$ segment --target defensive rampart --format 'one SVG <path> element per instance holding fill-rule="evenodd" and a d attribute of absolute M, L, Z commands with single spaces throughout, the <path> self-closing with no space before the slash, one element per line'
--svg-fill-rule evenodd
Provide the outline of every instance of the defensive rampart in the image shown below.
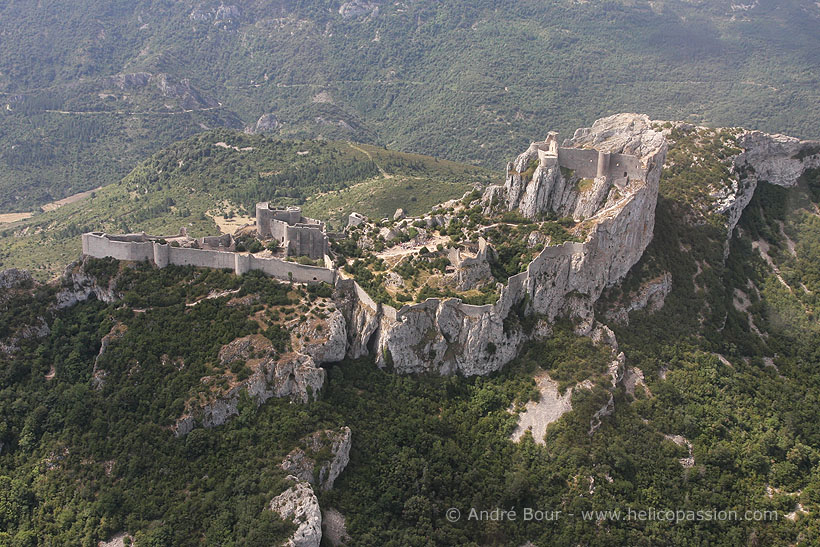
<path fill-rule="evenodd" d="M 558 148 L 558 166 L 573 170 L 579 178 L 594 178 L 602 176 L 606 176 L 614 180 L 626 178 L 642 180 L 646 177 L 646 169 L 642 168 L 638 157 L 624 154 L 602 152 L 594 149 L 570 148 Z"/>
<path fill-rule="evenodd" d="M 335 284 L 336 273 L 333 269 L 290 262 L 276 258 L 266 258 L 226 251 L 218 251 L 174 246 L 160 241 L 164 238 L 148 236 L 144 234 L 131 234 L 123 236 L 111 235 L 97 232 L 82 234 L 83 254 L 98 258 L 112 257 L 119 260 L 134 261 L 150 261 L 161 268 L 170 264 L 182 266 L 186 265 L 199 267 L 219 269 L 231 269 L 238 275 L 257 270 L 280 280 L 304 283 L 315 283 L 322 282 Z"/>

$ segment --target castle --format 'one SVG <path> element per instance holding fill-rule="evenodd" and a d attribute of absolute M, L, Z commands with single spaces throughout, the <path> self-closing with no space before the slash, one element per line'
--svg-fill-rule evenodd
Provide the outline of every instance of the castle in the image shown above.
<path fill-rule="evenodd" d="M 629 179 L 642 180 L 646 177 L 646 169 L 642 168 L 638 156 L 616 153 L 600 149 L 589 149 L 574 147 L 557 147 L 557 132 L 549 132 L 545 141 L 532 144 L 536 147 L 539 162 L 542 167 L 547 168 L 557 165 L 563 168 L 572 170 L 579 178 L 605 178 L 617 186 L 623 188 L 628 184 Z"/>
<path fill-rule="evenodd" d="M 541 143 L 535 143 L 508 166 L 505 186 L 488 186 L 480 200 L 486 208 L 504 195 L 510 208 L 510 193 L 515 193 L 515 207 L 524 195 L 535 215 L 555 207 L 548 199 L 556 184 L 561 184 L 558 207 L 572 211 L 579 202 L 590 205 L 582 216 L 589 225 L 583 242 L 569 241 L 554 245 L 546 244 L 522 271 L 507 278 L 493 304 L 471 305 L 458 298 L 427 298 L 423 302 L 405 303 L 398 308 L 375 300 L 354 279 L 335 267 L 328 250 L 328 236 L 323 223 L 305 218 L 299 208 L 273 209 L 265 202 L 256 207 L 258 236 L 279 242 L 291 254 L 323 257 L 325 267 L 299 264 L 262 253 L 258 256 L 229 250 L 231 245 L 205 249 L 205 239 L 195 248 L 143 234 L 116 236 L 100 233 L 83 234 L 83 252 L 90 256 L 154 262 L 159 268 L 172 264 L 231 269 L 240 275 L 255 269 L 280 280 L 308 283 L 327 282 L 351 305 L 344 312 L 349 323 L 347 355 L 354 358 L 373 353 L 379 366 L 391 365 L 398 372 L 436 371 L 442 374 L 487 374 L 513 359 L 529 333 L 508 327 L 510 314 L 537 314 L 550 323 L 563 314 L 570 314 L 592 327 L 592 306 L 605 288 L 623 277 L 642 255 L 651 238 L 660 175 L 668 145 L 662 133 L 654 130 L 647 116 L 621 115 L 600 120 L 592 127 L 577 131 L 566 147 L 559 147 L 554 133 Z M 448 253 L 465 289 L 473 275 L 483 275 L 480 256 L 490 252 L 481 242 L 475 258 L 454 252 Z M 528 181 L 521 175 L 536 159 L 543 172 Z M 595 179 L 590 191 L 580 192 L 572 181 L 581 178 Z M 366 222 L 357 214 L 348 218 L 350 226 Z M 600 199 L 588 199 L 600 189 Z"/>
<path fill-rule="evenodd" d="M 325 224 L 321 221 L 302 216 L 301 207 L 288 207 L 284 209 L 275 209 L 270 207 L 269 203 L 264 202 L 256 204 L 256 223 L 258 235 L 262 238 L 272 238 L 278 241 L 289 255 L 307 256 L 313 259 L 323 258 L 328 253 L 328 239 L 325 229 Z"/>
<path fill-rule="evenodd" d="M 257 232 L 261 238 L 274 239 L 282 245 L 286 255 L 308 256 L 313 259 L 323 259 L 326 267 L 300 264 L 273 257 L 262 257 L 236 252 L 235 241 L 230 234 L 193 239 L 188 237 L 184 229 L 176 236 L 152 236 L 145 233 L 114 235 L 101 232 L 90 232 L 82 235 L 83 254 L 98 258 L 111 257 L 119 260 L 134 261 L 150 261 L 160 268 L 173 264 L 232 270 L 238 275 L 254 270 L 259 270 L 277 279 L 307 283 L 324 282 L 334 284 L 337 274 L 328 255 L 328 239 L 323 222 L 303 217 L 299 207 L 291 207 L 283 210 L 270 208 L 267 202 L 256 205 L 257 217 Z"/>

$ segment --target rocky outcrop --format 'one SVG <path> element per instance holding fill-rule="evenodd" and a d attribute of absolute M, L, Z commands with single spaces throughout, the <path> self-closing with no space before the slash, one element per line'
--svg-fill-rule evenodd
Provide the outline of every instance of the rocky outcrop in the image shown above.
<path fill-rule="evenodd" d="M 338 430 L 326 430 L 318 431 L 300 440 L 299 446 L 289 453 L 281 465 L 283 470 L 303 481 L 319 487 L 323 490 L 331 490 L 336 479 L 348 464 L 351 441 L 351 430 L 347 427 L 343 427 Z"/>
<path fill-rule="evenodd" d="M 30 288 L 35 284 L 29 271 L 15 268 L 0 271 L 0 289 L 8 290 L 13 289 Z M 10 293 L 3 292 L 5 293 L 0 294 L 0 299 L 1 299 Z"/>
<path fill-rule="evenodd" d="M 248 132 L 255 134 L 269 132 L 278 130 L 281 124 L 277 117 L 272 113 L 266 113 L 261 116 L 254 125 L 249 128 Z"/>
<path fill-rule="evenodd" d="M 44 337 L 51 332 L 46 317 L 37 317 L 31 322 L 18 322 L 7 325 L 5 329 L 0 329 L 5 331 L 5 335 L 0 341 L 0 355 L 6 355 L 10 356 L 17 352 L 22 344 L 27 340 Z M 5 306 L 9 300 L 15 296 L 30 294 L 37 285 L 28 271 L 14 268 L 0 271 L 0 306 Z"/>
<path fill-rule="evenodd" d="M 345 516 L 335 508 L 329 508 L 322 511 L 322 525 L 323 537 L 331 546 L 338 547 L 347 544 L 350 540 L 346 527 Z"/>
<path fill-rule="evenodd" d="M 528 149 L 507 166 L 507 175 L 503 191 L 492 190 L 490 197 L 504 202 L 508 210 L 519 210 L 525 217 L 534 218 L 547 211 L 579 220 L 590 217 L 600 210 L 617 201 L 620 195 L 620 186 L 631 183 L 625 178 L 627 167 L 622 174 L 607 166 L 600 174 L 594 165 L 591 171 L 586 168 L 592 160 L 597 164 L 598 156 L 594 151 L 632 156 L 645 161 L 660 156 L 661 164 L 666 150 L 666 142 L 662 133 L 654 129 L 648 116 L 633 114 L 620 114 L 598 120 L 591 127 L 577 130 L 573 138 L 565 142 L 565 149 L 554 148 L 554 159 L 548 153 L 546 143 L 532 143 Z M 630 173 L 629 178 L 645 178 L 645 173 Z"/>
<path fill-rule="evenodd" d="M 211 22 L 215 25 L 227 26 L 236 24 L 240 21 L 241 15 L 239 8 L 235 5 L 227 5 L 220 3 L 218 7 L 212 7 L 209 9 L 202 6 L 197 6 L 189 15 L 189 20 L 194 21 Z"/>
<path fill-rule="evenodd" d="M 297 327 L 296 331 L 300 335 L 298 341 L 305 341 L 299 345 L 296 350 L 309 356 L 317 363 L 331 363 L 340 361 L 344 359 L 347 347 L 347 326 L 344 316 L 340 310 L 334 310 L 325 321 L 302 321 Z"/>
<path fill-rule="evenodd" d="M 103 388 L 105 383 L 105 378 L 108 372 L 99 366 L 100 358 L 104 355 L 111 343 L 121 338 L 127 331 L 127 326 L 121 322 L 117 322 L 105 336 L 101 340 L 100 349 L 93 365 L 91 381 L 94 388 L 99 390 Z"/>
<path fill-rule="evenodd" d="M 352 1 L 342 3 L 339 9 L 339 13 L 344 19 L 361 17 L 369 15 L 376 16 L 379 12 L 379 7 L 377 3 L 366 0 L 352 0 Z"/>
<path fill-rule="evenodd" d="M 771 135 L 756 131 L 747 131 L 739 137 L 738 144 L 744 151 L 732 159 L 732 172 L 734 177 L 729 186 L 717 194 L 718 202 L 715 211 L 726 216 L 727 233 L 731 235 L 743 211 L 750 201 L 758 184 L 764 182 L 784 187 L 794 187 L 806 169 L 820 167 L 820 141 L 805 141 L 782 135 Z"/>
<path fill-rule="evenodd" d="M 121 532 L 111 537 L 108 541 L 99 541 L 96 547 L 126 547 L 126 545 L 135 545 L 133 536 L 126 532 Z"/>
<path fill-rule="evenodd" d="M 520 441 L 528 430 L 536 444 L 544 444 L 544 438 L 547 426 L 551 423 L 556 421 L 563 415 L 572 410 L 571 398 L 575 389 L 591 389 L 591 383 L 585 382 L 566 389 L 563 394 L 558 391 L 558 383 L 549 377 L 548 373 L 543 371 L 534 377 L 535 382 L 540 395 L 537 401 L 529 401 L 518 417 L 518 424 L 510 438 L 515 442 Z"/>
<path fill-rule="evenodd" d="M 709 211 L 724 216 L 727 230 L 727 238 L 730 237 L 744 210 L 751 200 L 759 183 L 766 182 L 783 187 L 794 187 L 807 169 L 820 168 L 820 141 L 807 141 L 788 136 L 736 129 L 727 129 L 735 136 L 736 146 L 741 150 L 729 158 L 730 166 L 730 177 L 722 182 L 723 186 L 714 189 L 710 196 L 714 201 Z M 679 122 L 670 124 L 673 128 L 687 133 L 695 131 L 707 132 L 712 130 Z"/>
<path fill-rule="evenodd" d="M 69 307 L 86 300 L 92 295 L 102 302 L 111 303 L 118 299 L 120 295 L 114 289 L 115 283 L 114 278 L 103 283 L 99 282 L 97 278 L 87 273 L 86 268 L 88 257 L 68 265 L 60 281 L 61 288 L 56 295 L 55 300 L 56 310 Z"/>
<path fill-rule="evenodd" d="M 495 284 L 495 280 L 491 272 L 490 259 L 494 257 L 494 251 L 484 238 L 479 238 L 478 247 L 474 255 L 466 254 L 462 249 L 454 247 L 450 248 L 448 258 L 455 270 L 446 276 L 445 283 L 460 291 L 467 291 L 491 283 Z"/>
<path fill-rule="evenodd" d="M 663 307 L 667 295 L 672 291 L 672 276 L 668 271 L 642 284 L 635 293 L 623 297 L 610 309 L 605 312 L 606 318 L 612 322 L 629 325 L 629 314 L 634 311 L 645 309 L 651 312 L 657 311 Z"/>
<path fill-rule="evenodd" d="M 309 483 L 301 481 L 296 477 L 290 475 L 287 479 L 295 484 L 273 499 L 269 506 L 270 510 L 278 514 L 282 519 L 293 523 L 297 528 L 293 535 L 283 544 L 288 547 L 319 547 L 322 536 L 322 516 L 318 500 Z"/>
<path fill-rule="evenodd" d="M 115 88 L 125 91 L 137 91 L 149 89 L 150 85 L 164 97 L 177 99 L 181 107 L 187 109 L 198 109 L 219 107 L 219 102 L 211 97 L 207 97 L 192 85 L 188 79 L 179 79 L 171 75 L 164 73 L 153 74 L 148 72 L 137 72 L 111 76 L 104 81 L 104 87 Z"/>
<path fill-rule="evenodd" d="M 522 273 L 510 277 L 494 305 L 468 306 L 457 299 L 433 299 L 397 310 L 374 302 L 355 283 L 341 280 L 338 289 L 347 291 L 346 305 L 340 306 L 349 321 L 349 354 L 352 358 L 373 352 L 378 364 L 403 373 L 432 371 L 443 374 L 459 373 L 466 375 L 486 374 L 499 369 L 517 355 L 522 343 L 533 334 L 522 327 L 522 320 L 529 315 L 543 316 L 548 322 L 565 315 L 591 324 L 593 305 L 604 289 L 620 280 L 641 257 L 653 234 L 655 207 L 661 170 L 666 152 L 666 142 L 662 135 L 652 129 L 648 117 L 636 115 L 619 115 L 597 121 L 593 127 L 579 130 L 569 144 L 575 146 L 592 146 L 613 154 L 638 154 L 636 161 L 641 176 L 613 182 L 604 205 L 585 221 L 590 226 L 584 243 L 569 242 L 544 248 Z M 510 184 L 488 189 L 483 198 L 486 208 L 503 201 L 508 206 L 525 202 L 542 211 L 567 202 L 562 198 L 554 202 L 540 190 Z M 539 184 L 549 184 L 561 178 L 538 165 L 543 172 Z M 563 194 L 563 189 L 550 190 L 549 195 Z M 515 163 L 520 167 L 524 160 Z"/>
<path fill-rule="evenodd" d="M 175 435 L 187 435 L 198 423 L 207 428 L 220 426 L 233 416 L 237 415 L 241 395 L 245 390 L 258 407 L 271 398 L 289 398 L 292 402 L 306 403 L 317 398 L 325 383 L 326 373 L 311 356 L 303 353 L 289 352 L 282 354 L 277 353 L 269 340 L 260 335 L 251 335 L 233 341 L 222 348 L 219 358 L 222 366 L 230 368 L 234 363 L 242 362 L 251 371 L 247 378 L 238 381 L 236 374 L 227 371 L 223 377 L 203 377 L 203 383 L 215 386 L 225 377 L 230 385 L 226 388 L 218 388 L 201 398 L 188 401 L 185 414 L 178 419 L 174 427 Z M 318 353 L 334 356 L 334 351 L 323 350 L 317 343 L 314 350 Z"/>

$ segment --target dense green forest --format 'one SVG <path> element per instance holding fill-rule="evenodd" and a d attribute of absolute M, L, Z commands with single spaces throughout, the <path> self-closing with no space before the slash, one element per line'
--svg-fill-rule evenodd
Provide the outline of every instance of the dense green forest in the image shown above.
<path fill-rule="evenodd" d="M 0 66 L 0 211 L 26 211 L 52 200 L 118 180 L 148 154 L 196 132 L 221 126 L 254 129 L 258 117 L 269 113 L 267 130 L 291 138 L 349 139 L 496 168 L 522 146 L 553 128 L 567 134 L 601 116 L 621 111 L 645 112 L 656 119 L 684 119 L 716 126 L 739 126 L 818 138 L 818 6 L 812 0 L 780 0 L 755 3 L 600 0 L 590 2 L 457 0 L 430 3 L 252 0 L 185 2 L 154 0 L 93 2 L 88 0 L 30 2 L 11 0 L 0 2 L 0 17 L 4 22 Z"/>
<path fill-rule="evenodd" d="M 0 341 L 5 343 L 45 321 L 49 334 L 24 338 L 19 349 L 0 356 L 0 545 L 91 544 L 123 530 L 135 535 L 139 545 L 256 545 L 286 537 L 291 529 L 263 508 L 285 485 L 278 463 L 306 432 L 347 425 L 354 435 L 349 464 L 331 491 L 319 494 L 320 504 L 343 512 L 354 545 L 579 545 L 811 545 L 820 541 L 816 512 L 820 507 L 820 432 L 815 415 L 820 399 L 817 313 L 820 170 L 808 171 L 793 190 L 761 184 L 743 215 L 724 258 L 726 227 L 699 198 L 706 186 L 721 184 L 720 157 L 734 145 L 727 134 L 712 142 L 700 178 L 674 168 L 663 173 L 653 243 L 627 277 L 598 303 L 599 318 L 622 297 L 663 272 L 671 273 L 673 288 L 660 312 L 631 312 L 629 324 L 611 324 L 629 366 L 642 369 L 646 381 L 631 395 L 622 384 L 614 391 L 614 412 L 590 435 L 590 419 L 610 396 L 602 384 L 572 392 L 573 409 L 548 428 L 544 446 L 525 435 L 519 444 L 508 439 L 516 424 L 515 410 L 537 395 L 532 373 L 544 369 L 564 386 L 604 373 L 610 351 L 572 334 L 571 325 L 560 321 L 549 340 L 530 343 L 515 362 L 493 376 L 476 378 L 401 376 L 376 368 L 371 357 L 328 366 L 328 380 L 319 400 L 303 406 L 273 399 L 258 409 L 246 400 L 237 417 L 220 427 L 175 438 L 168 427 L 211 366 L 221 344 L 257 330 L 252 305 L 225 306 L 226 296 L 192 307 L 185 305 L 212 291 L 237 290 L 264 295 L 276 306 L 292 296 L 290 286 L 260 277 L 174 267 L 158 271 L 147 265 L 126 269 L 109 260 L 91 260 L 85 271 L 105 283 L 114 278 L 126 297 L 110 305 L 91 300 L 58 312 L 50 306 L 58 286 L 26 285 L 0 295 Z M 593 511 L 630 510 L 772 510 L 778 518 L 671 522 L 612 519 Z M 92 388 L 91 377 L 101 338 L 117 320 L 129 329 L 103 356 L 109 375 L 102 390 Z M 469 508 L 519 510 L 516 520 L 477 521 L 466 518 Z M 674 134 L 670 158 L 679 150 L 697 151 L 699 132 Z M 526 507 L 562 511 L 563 517 L 548 522 L 519 518 Z M 691 466 L 681 464 L 690 454 L 672 435 L 691 443 Z M 446 518 L 451 506 L 466 516 L 455 523 Z M 135 172 L 139 185 L 162 183 Z M 169 367 L 177 356 L 186 359 L 185 368 Z"/>

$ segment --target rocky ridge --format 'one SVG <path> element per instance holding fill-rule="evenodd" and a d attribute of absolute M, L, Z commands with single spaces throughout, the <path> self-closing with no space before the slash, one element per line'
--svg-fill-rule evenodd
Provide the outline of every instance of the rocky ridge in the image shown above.
<path fill-rule="evenodd" d="M 301 480 L 317 486 L 326 491 L 331 489 L 336 479 L 349 462 L 349 455 L 352 435 L 349 427 L 343 427 L 337 430 L 323 430 L 315 432 L 300 440 L 297 447 L 288 454 L 281 465 L 282 469 Z"/>
<path fill-rule="evenodd" d="M 284 545 L 299 547 L 318 547 L 322 541 L 323 531 L 323 515 L 313 488 L 317 486 L 326 491 L 331 489 L 335 480 L 347 465 L 351 443 L 351 431 L 347 426 L 336 430 L 322 430 L 314 432 L 300 440 L 297 447 L 288 454 L 281 464 L 282 469 L 289 474 L 287 478 L 293 485 L 271 501 L 270 508 L 277 513 L 285 520 L 292 522 L 298 527 Z M 334 538 L 346 535 L 343 515 L 334 509 L 329 509 L 326 513 L 330 518 L 328 540 L 335 544 Z"/>
<path fill-rule="evenodd" d="M 298 528 L 284 544 L 288 547 L 318 547 L 321 541 L 322 533 L 322 516 L 318 500 L 309 483 L 302 481 L 291 475 L 287 479 L 295 484 L 271 500 L 269 507 L 283 519 L 294 523 Z"/>
<path fill-rule="evenodd" d="M 639 259 L 652 237 L 659 180 L 666 151 L 666 141 L 645 115 L 623 114 L 599 120 L 590 128 L 581 129 L 565 144 L 628 154 L 641 154 L 639 159 L 646 172 L 645 180 L 631 180 L 622 188 L 606 190 L 607 198 L 588 220 L 590 227 L 589 234 L 583 243 L 570 242 L 544 248 L 523 273 L 511 277 L 495 305 L 469 306 L 456 299 L 429 299 L 422 303 L 399 309 L 378 305 L 358 288 L 348 286 L 343 279 L 337 287 L 349 325 L 349 355 L 354 358 L 372 352 L 380 366 L 388 366 L 401 373 L 432 371 L 443 374 L 459 373 L 466 375 L 486 374 L 499 369 L 517 355 L 522 343 L 532 335 L 520 327 L 520 320 L 529 315 L 541 316 L 549 323 L 559 316 L 572 317 L 588 331 L 594 327 L 592 307 L 604 288 L 619 281 Z M 488 187 L 483 198 L 487 207 L 500 203 L 509 209 L 518 208 L 528 213 L 577 211 L 584 200 L 581 191 L 553 201 L 549 196 L 563 195 L 568 182 L 560 169 L 544 169 L 539 165 L 529 182 L 510 174 L 504 187 Z M 516 171 L 533 160 L 532 147 L 513 162 L 508 172 Z"/>
<path fill-rule="evenodd" d="M 726 217 L 727 235 L 731 235 L 743 211 L 750 201 L 758 184 L 764 182 L 787 188 L 795 186 L 800 178 L 807 169 L 820 168 L 820 142 L 802 140 L 792 137 L 777 134 L 771 135 L 757 131 L 745 131 L 739 137 L 737 142 L 743 151 L 732 158 L 731 163 L 732 178 L 727 187 L 716 192 L 718 203 L 714 211 Z"/>
<path fill-rule="evenodd" d="M 186 406 L 186 411 L 177 421 L 174 427 L 175 434 L 179 436 L 186 434 L 199 424 L 207 428 L 219 426 L 239 413 L 238 407 L 242 393 L 246 392 L 259 407 L 270 398 L 288 398 L 294 402 L 305 403 L 317 399 L 326 379 L 325 370 L 318 364 L 338 361 L 344 358 L 344 341 L 347 336 L 344 323 L 332 315 L 327 322 L 330 326 L 322 330 L 328 334 L 297 351 L 277 352 L 268 339 L 261 335 L 255 334 L 234 340 L 222 348 L 219 355 L 220 364 L 226 368 L 238 361 L 244 361 L 251 372 L 245 380 L 236 381 L 232 373 L 225 374 L 232 379 L 228 389 L 214 391 L 209 397 L 189 400 Z M 216 384 L 218 377 L 202 379 L 207 384 Z"/>

